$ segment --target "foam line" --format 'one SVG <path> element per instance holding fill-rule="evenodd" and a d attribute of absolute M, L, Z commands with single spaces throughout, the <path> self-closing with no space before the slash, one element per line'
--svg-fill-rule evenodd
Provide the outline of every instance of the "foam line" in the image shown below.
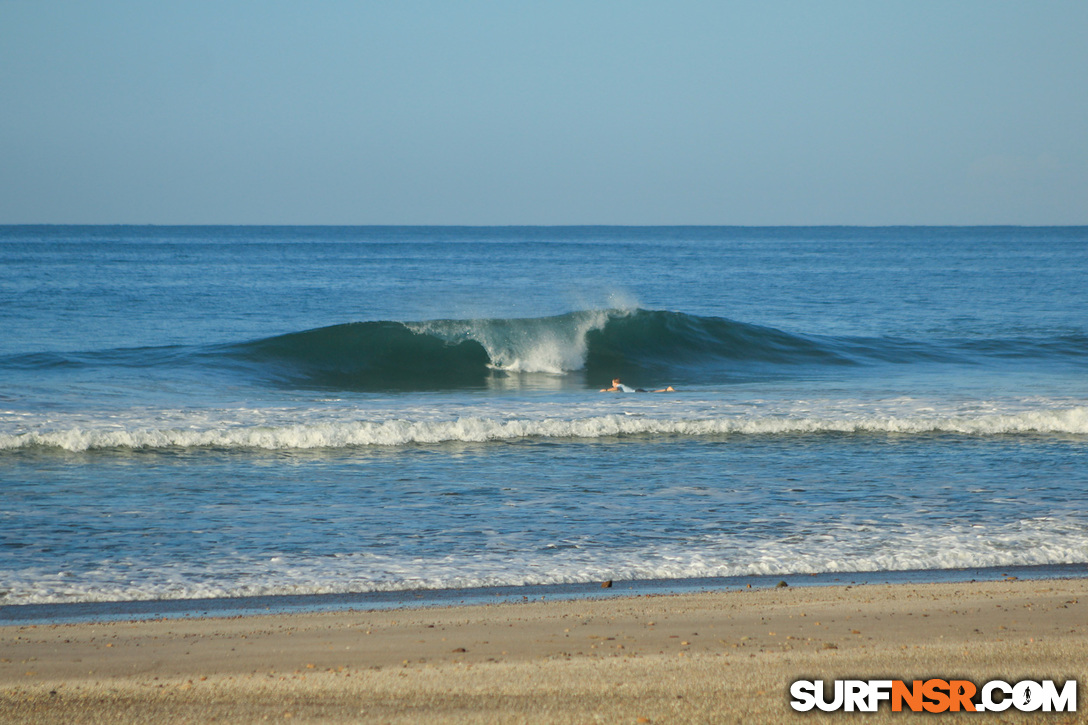
<path fill-rule="evenodd" d="M 523 552 L 512 558 L 509 552 L 478 551 L 425 556 L 395 557 L 367 552 L 322 556 L 267 555 L 157 563 L 141 572 L 133 561 L 105 562 L 88 572 L 45 570 L 0 571 L 5 590 L 0 596 L 0 604 L 21 604 L 391 591 L 582 583 L 606 579 L 649 580 L 758 575 L 784 576 L 815 573 L 905 571 L 1088 563 L 1088 529 L 1082 521 L 1042 517 L 996 526 L 944 526 L 844 527 L 831 536 L 778 538 L 757 540 L 721 535 L 697 537 L 678 543 L 619 549 L 575 548 L 549 552 Z"/>
<path fill-rule="evenodd" d="M 286 426 L 244 425 L 203 430 L 136 428 L 130 430 L 94 427 L 0 434 L 0 450 L 55 449 L 74 452 L 115 449 L 143 450 L 216 448 L 265 450 L 326 449 L 462 442 L 506 441 L 530 438 L 571 439 L 598 439 L 629 436 L 670 435 L 694 437 L 740 435 L 857 434 L 900 435 L 953 434 L 969 436 L 990 436 L 1035 434 L 1088 435 L 1088 407 L 1077 407 L 1061 410 L 1028 411 L 1012 414 L 937 417 L 911 416 L 808 417 L 766 416 L 681 419 L 607 415 L 570 419 L 551 418 L 502 420 L 484 417 L 466 417 L 444 421 L 395 420 L 310 423 Z"/>

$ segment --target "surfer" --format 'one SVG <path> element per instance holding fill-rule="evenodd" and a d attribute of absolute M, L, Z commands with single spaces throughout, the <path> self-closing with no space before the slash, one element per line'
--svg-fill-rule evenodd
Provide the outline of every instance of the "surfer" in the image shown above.
<path fill-rule="evenodd" d="M 632 388 L 622 383 L 621 378 L 614 378 L 612 381 L 612 386 L 609 388 L 601 389 L 601 392 L 622 392 L 626 393 L 641 392 L 653 392 L 657 393 L 664 392 L 675 392 L 675 389 L 671 386 L 661 389 L 650 391 Z"/>

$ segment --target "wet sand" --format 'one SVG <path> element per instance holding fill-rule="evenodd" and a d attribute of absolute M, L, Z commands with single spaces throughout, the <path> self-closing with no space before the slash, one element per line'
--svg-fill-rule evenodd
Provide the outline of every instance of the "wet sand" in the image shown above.
<path fill-rule="evenodd" d="M 209 722 L 372 722 L 703 723 L 820 722 L 844 717 L 791 711 L 788 690 L 794 679 L 875 678 L 900 679 L 957 678 L 975 681 L 1073 678 L 1088 684 L 1088 579 L 811 587 L 444 608 L 0 627 L 0 722 L 66 723 Z M 1019 714 L 1014 710 L 1001 714 L 942 714 L 940 722 L 1081 722 L 1077 714 Z M 867 722 L 901 721 L 910 714 L 889 713 L 886 704 L 880 713 L 859 715 Z"/>

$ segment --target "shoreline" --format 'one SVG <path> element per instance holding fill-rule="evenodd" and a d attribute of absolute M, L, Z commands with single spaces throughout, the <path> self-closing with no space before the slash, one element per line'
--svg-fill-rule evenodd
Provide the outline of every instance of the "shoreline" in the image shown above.
<path fill-rule="evenodd" d="M 870 678 L 904 679 L 963 678 L 974 682 L 1085 678 L 1088 668 L 1088 579 L 1009 579 L 997 581 L 807 586 L 388 610 L 322 612 L 37 625 L 0 625 L 0 722 L 204 722 L 208 721 L 435 722 L 810 722 L 836 716 L 791 711 L 788 688 L 795 679 Z M 990 721 L 990 714 L 945 714 L 948 720 Z M 885 707 L 865 719 L 880 722 L 903 717 Z M 1051 713 L 1046 722 L 1076 722 L 1077 713 Z M 1011 710 L 1001 721 L 1028 719 Z"/>
<path fill-rule="evenodd" d="M 784 580 L 790 587 L 812 587 L 885 584 L 965 583 L 977 581 L 999 581 L 1009 578 L 1032 580 L 1074 578 L 1088 578 L 1088 564 L 1062 564 L 1056 565 L 989 567 L 953 569 L 758 575 L 746 576 L 614 581 L 610 587 L 602 588 L 602 582 L 566 584 L 479 587 L 459 589 L 410 589 L 353 593 L 290 594 L 192 599 L 128 600 L 114 601 L 0 605 L 0 625 L 128 621 L 174 618 L 245 616 L 350 611 L 371 611 L 496 604 L 543 600 L 554 601 L 606 599 L 629 596 L 681 594 L 771 588 Z"/>

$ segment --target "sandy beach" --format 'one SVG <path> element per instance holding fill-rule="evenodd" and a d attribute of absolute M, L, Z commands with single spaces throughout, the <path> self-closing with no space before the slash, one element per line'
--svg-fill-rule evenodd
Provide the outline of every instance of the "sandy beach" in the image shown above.
<path fill-rule="evenodd" d="M 0 627 L 0 721 L 45 723 L 188 722 L 697 722 L 799 722 L 836 716 L 791 711 L 788 685 L 796 679 L 957 677 L 974 681 L 1084 678 L 1088 670 L 1088 580 L 1038 580 L 979 583 L 793 587 L 729 592 L 407 610 Z M 1033 718 L 1012 710 L 1002 714 L 942 714 L 941 719 L 1014 722 Z M 1051 722 L 1080 722 L 1075 714 L 1034 714 Z M 907 717 L 884 708 L 864 717 L 870 721 Z"/>

